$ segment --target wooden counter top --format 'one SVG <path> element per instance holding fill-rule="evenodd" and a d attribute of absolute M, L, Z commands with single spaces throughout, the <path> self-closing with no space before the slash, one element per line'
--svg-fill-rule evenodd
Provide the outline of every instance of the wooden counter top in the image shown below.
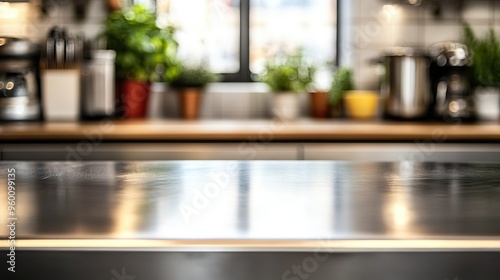
<path fill-rule="evenodd" d="M 254 139 L 264 141 L 399 141 L 432 140 L 436 142 L 441 142 L 453 140 L 460 141 L 500 141 L 500 123 L 470 124 L 420 123 L 390 122 L 359 122 L 332 120 L 322 121 L 305 120 L 293 122 L 285 122 L 269 120 L 226 121 L 214 120 L 196 121 L 154 120 L 141 120 L 139 121 L 118 121 L 75 123 L 16 123 L 4 124 L 0 126 L 0 141 L 4 142 L 23 141 L 70 141 L 86 139 L 91 139 L 101 141 L 183 141 L 187 140 L 200 141 L 238 141 Z"/>

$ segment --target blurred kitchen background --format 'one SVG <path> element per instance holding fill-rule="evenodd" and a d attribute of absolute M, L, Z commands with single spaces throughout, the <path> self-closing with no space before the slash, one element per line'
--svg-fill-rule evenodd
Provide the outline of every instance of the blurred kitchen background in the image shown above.
<path fill-rule="evenodd" d="M 181 59 L 207 62 L 210 70 L 216 73 L 227 73 L 223 77 L 226 83 L 210 83 L 202 102 L 201 117 L 211 119 L 241 119 L 270 117 L 269 106 L 271 96 L 265 84 L 251 82 L 255 75 L 262 72 L 267 61 L 278 53 L 302 47 L 307 58 L 317 66 L 314 84 L 316 88 L 328 90 L 332 79 L 331 74 L 338 66 L 352 68 L 355 89 L 378 91 L 380 86 L 380 68 L 372 62 L 389 47 L 402 46 L 415 46 L 425 49 L 440 41 L 463 41 L 464 22 L 469 23 L 478 36 L 484 36 L 490 27 L 500 26 L 500 3 L 494 0 L 488 1 L 449 0 L 445 1 L 430 0 L 388 1 L 380 0 L 360 1 L 333 0 L 259 1 L 217 0 L 159 0 L 134 2 L 156 10 L 160 23 L 174 25 L 177 29 L 175 36 L 179 43 L 178 55 Z M 33 0 L 28 3 L 0 2 L 0 32 L 3 36 L 24 37 L 43 44 L 52 26 L 59 26 L 74 34 L 82 33 L 90 40 L 102 33 L 105 21 L 109 14 L 111 1 L 95 0 Z M 175 93 L 170 92 L 165 84 L 155 84 L 152 88 L 147 115 L 151 118 L 176 118 L 179 114 Z M 240 31 L 249 32 L 247 41 L 242 44 L 248 44 L 248 62 L 240 50 L 240 35 Z M 309 98 L 302 93 L 302 116 L 309 116 Z M 239 22 L 249 16 L 249 27 L 241 27 Z M 120 3 L 124 6 L 132 3 Z"/>

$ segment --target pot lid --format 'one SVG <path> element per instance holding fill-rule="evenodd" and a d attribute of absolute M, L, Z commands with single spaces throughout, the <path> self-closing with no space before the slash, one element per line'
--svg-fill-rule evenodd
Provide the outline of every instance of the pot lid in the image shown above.
<path fill-rule="evenodd" d="M 410 57 L 428 57 L 428 54 L 426 50 L 420 48 L 412 47 L 393 47 L 385 50 L 385 56 L 390 57 L 401 57 L 405 56 Z"/>
<path fill-rule="evenodd" d="M 39 45 L 33 43 L 28 40 L 24 39 L 17 38 L 11 37 L 0 37 L 0 57 L 26 57 L 35 56 L 39 55 L 40 51 Z"/>

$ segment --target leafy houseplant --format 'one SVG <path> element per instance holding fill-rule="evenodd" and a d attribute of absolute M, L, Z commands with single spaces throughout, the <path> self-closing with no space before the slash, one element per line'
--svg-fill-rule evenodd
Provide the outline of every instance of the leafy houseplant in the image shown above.
<path fill-rule="evenodd" d="M 150 83 L 161 80 L 164 72 L 171 73 L 178 45 L 174 37 L 174 30 L 172 27 L 160 28 L 156 23 L 157 18 L 155 13 L 151 12 L 139 5 L 135 5 L 126 10 L 113 12 L 107 19 L 105 23 L 105 29 L 102 35 L 106 38 L 107 48 L 116 51 L 116 76 L 121 81 L 122 97 L 125 107 L 125 114 L 129 117 L 142 117 L 145 115 L 146 107 L 149 91 Z"/>
<path fill-rule="evenodd" d="M 334 76 L 331 88 L 329 92 L 329 100 L 331 105 L 336 106 L 340 105 L 345 92 L 354 89 L 354 85 L 352 75 L 352 70 L 345 68 L 339 68 L 334 75 Z"/>
<path fill-rule="evenodd" d="M 332 115 L 336 116 L 340 116 L 342 113 L 342 102 L 345 92 L 349 91 L 354 89 L 354 84 L 352 76 L 352 70 L 348 68 L 340 68 L 335 72 L 332 83 L 331 88 L 328 93 L 329 97 L 329 102 L 333 110 Z"/>
<path fill-rule="evenodd" d="M 472 69 L 473 71 L 473 84 L 476 88 L 476 106 L 479 117 L 486 120 L 498 120 L 500 117 L 500 41 L 492 28 L 484 38 L 478 38 L 473 31 L 470 25 L 466 24 L 464 27 L 464 42 L 471 51 L 473 55 L 472 59 L 473 63 Z"/>
<path fill-rule="evenodd" d="M 481 39 L 476 36 L 470 25 L 464 25 L 464 42 L 473 54 L 473 69 L 475 84 L 479 86 L 488 87 L 500 87 L 500 42 L 493 29 L 490 29 L 486 37 Z"/>
<path fill-rule="evenodd" d="M 307 90 L 307 87 L 312 83 L 314 74 L 316 69 L 305 61 L 301 50 L 296 52 L 288 55 L 281 55 L 266 63 L 265 68 L 265 72 L 260 76 L 260 80 L 268 85 L 274 93 L 293 92 L 299 92 Z"/>
<path fill-rule="evenodd" d="M 176 88 L 203 88 L 209 83 L 217 81 L 217 76 L 209 70 L 207 66 L 203 64 L 195 65 L 190 65 L 180 64 L 174 74 L 174 76 L 171 80 L 170 84 Z"/>
<path fill-rule="evenodd" d="M 203 64 L 197 65 L 187 65 L 180 63 L 174 73 L 170 83 L 172 87 L 178 89 L 181 112 L 182 117 L 185 119 L 197 119 L 199 116 L 201 99 L 204 88 L 209 83 L 217 81 L 217 76 L 210 71 L 207 66 Z"/>
<path fill-rule="evenodd" d="M 309 85 L 312 83 L 316 68 L 305 61 L 302 51 L 298 51 L 291 54 L 278 56 L 272 60 L 267 62 L 265 66 L 265 72 L 260 76 L 260 80 L 268 85 L 273 93 L 278 93 L 274 96 L 273 103 L 273 107 L 272 111 L 274 116 L 286 119 L 294 119 L 298 117 L 299 113 L 299 105 L 298 98 L 295 93 L 307 91 Z"/>

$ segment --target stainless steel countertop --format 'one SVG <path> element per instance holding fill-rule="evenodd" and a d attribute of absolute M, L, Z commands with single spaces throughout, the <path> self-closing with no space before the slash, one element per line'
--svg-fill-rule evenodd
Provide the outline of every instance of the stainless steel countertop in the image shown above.
<path fill-rule="evenodd" d="M 149 247 L 202 244 L 209 247 L 240 246 L 242 240 L 258 248 L 277 246 L 288 247 L 314 247 L 323 242 L 333 242 L 330 247 L 352 248 L 352 240 L 379 241 L 370 245 L 385 248 L 402 246 L 427 247 L 453 247 L 455 241 L 460 241 L 462 248 L 473 247 L 500 248 L 500 165 L 424 163 L 360 163 L 308 161 L 245 162 L 229 161 L 176 161 L 170 162 L 5 162 L 0 165 L 1 190 L 0 195 L 0 216 L 4 221 L 7 216 L 7 170 L 14 167 L 16 175 L 16 197 L 17 237 L 20 246 L 31 247 L 71 247 L 71 240 L 80 240 L 79 247 L 85 247 L 85 240 L 93 247 L 105 246 L 120 247 L 123 240 L 127 240 L 127 247 Z M 6 247 L 7 227 L 1 226 L 0 233 L 2 247 Z"/>

